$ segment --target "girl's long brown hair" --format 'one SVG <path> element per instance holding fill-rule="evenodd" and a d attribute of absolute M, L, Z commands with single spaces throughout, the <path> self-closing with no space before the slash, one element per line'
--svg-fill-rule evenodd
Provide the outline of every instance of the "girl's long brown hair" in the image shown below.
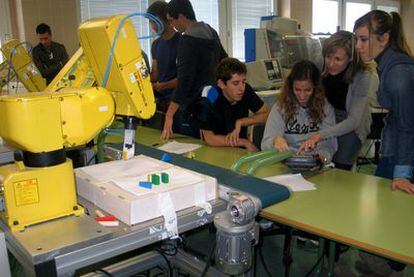
<path fill-rule="evenodd" d="M 372 10 L 361 17 L 357 19 L 354 25 L 354 31 L 359 28 L 363 26 L 367 26 L 370 33 L 380 36 L 384 35 L 385 33 L 389 33 L 390 37 L 389 44 L 396 50 L 409 56 L 412 56 L 412 52 L 407 42 L 404 32 L 402 23 L 401 18 L 399 14 L 395 12 L 388 13 L 384 11 L 380 10 Z"/>

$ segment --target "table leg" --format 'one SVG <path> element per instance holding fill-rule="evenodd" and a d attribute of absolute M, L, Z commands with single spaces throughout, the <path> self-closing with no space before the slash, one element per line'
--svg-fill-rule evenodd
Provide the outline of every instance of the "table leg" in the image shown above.
<path fill-rule="evenodd" d="M 292 228 L 286 226 L 285 228 L 286 228 L 284 244 L 283 251 L 283 263 L 285 267 L 285 276 L 288 277 L 290 274 L 290 266 L 293 261 L 292 256 Z"/>
<path fill-rule="evenodd" d="M 7 250 L 6 245 L 4 233 L 1 230 L 0 232 L 0 261 L 1 275 L 5 277 L 9 277 L 11 276 Z"/>
<path fill-rule="evenodd" d="M 333 276 L 334 274 L 335 259 L 336 249 L 336 242 L 335 242 L 331 240 L 329 242 L 329 251 L 328 268 L 328 276 Z"/>
<path fill-rule="evenodd" d="M 324 254 L 325 252 L 325 242 L 326 240 L 324 238 L 320 237 L 319 240 L 318 254 L 317 259 L 318 263 L 319 263 L 316 270 L 316 276 L 318 276 L 322 274 Z"/>

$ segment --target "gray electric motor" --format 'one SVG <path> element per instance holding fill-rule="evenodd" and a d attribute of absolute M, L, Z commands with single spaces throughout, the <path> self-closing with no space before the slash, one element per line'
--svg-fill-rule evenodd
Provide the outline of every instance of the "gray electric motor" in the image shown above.
<path fill-rule="evenodd" d="M 253 261 L 253 247 L 258 243 L 259 231 L 258 225 L 255 221 L 254 218 L 246 224 L 240 225 L 232 221 L 230 213 L 225 211 L 216 215 L 214 219 L 214 224 L 217 229 L 216 238 L 216 266 L 223 272 L 230 275 L 238 275 L 245 272 L 251 268 Z"/>

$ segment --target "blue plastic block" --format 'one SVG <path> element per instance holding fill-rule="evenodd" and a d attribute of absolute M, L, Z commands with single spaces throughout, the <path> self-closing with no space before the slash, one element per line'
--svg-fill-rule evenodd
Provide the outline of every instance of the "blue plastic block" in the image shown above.
<path fill-rule="evenodd" d="M 142 181 L 140 181 L 139 184 L 139 186 L 144 188 L 151 189 L 152 189 L 152 182 Z"/>
<path fill-rule="evenodd" d="M 165 152 L 162 156 L 161 160 L 165 162 L 170 162 L 172 160 L 169 154 L 166 153 Z"/>

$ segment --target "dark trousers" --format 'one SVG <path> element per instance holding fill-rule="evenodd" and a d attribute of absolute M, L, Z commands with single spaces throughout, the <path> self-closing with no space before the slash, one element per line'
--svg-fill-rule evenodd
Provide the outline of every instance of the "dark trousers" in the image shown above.
<path fill-rule="evenodd" d="M 196 138 L 200 138 L 200 127 L 199 122 L 195 119 L 191 113 L 186 110 L 180 109 L 175 113 L 173 123 L 173 132 L 189 136 Z"/>

